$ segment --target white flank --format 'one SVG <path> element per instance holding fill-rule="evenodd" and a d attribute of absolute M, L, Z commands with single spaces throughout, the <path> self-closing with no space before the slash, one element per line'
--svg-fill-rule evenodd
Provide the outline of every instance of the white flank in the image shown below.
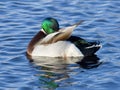
<path fill-rule="evenodd" d="M 44 45 L 36 45 L 32 53 L 32 56 L 36 56 L 51 57 L 78 57 L 83 56 L 83 55 L 77 47 L 73 44 L 67 41 L 58 41 L 58 42 L 50 44 Z"/>

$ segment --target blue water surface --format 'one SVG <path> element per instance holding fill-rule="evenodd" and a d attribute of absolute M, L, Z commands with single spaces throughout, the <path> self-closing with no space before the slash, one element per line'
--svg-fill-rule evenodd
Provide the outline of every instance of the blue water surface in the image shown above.
<path fill-rule="evenodd" d="M 120 32 L 120 0 L 0 0 L 0 90 L 115 90 L 120 90 Z M 46 65 L 41 64 L 47 59 L 43 59 L 43 62 L 36 63 L 30 62 L 26 55 L 26 49 L 29 42 L 32 38 L 40 29 L 42 20 L 47 17 L 52 17 L 56 18 L 59 22 L 61 28 L 71 25 L 80 20 L 85 20 L 83 24 L 77 28 L 73 33 L 73 35 L 79 36 L 85 39 L 90 40 L 99 40 L 103 47 L 97 52 L 95 58 L 94 62 L 92 57 L 87 58 L 87 61 L 77 63 L 65 64 L 63 60 L 59 61 L 56 65 Z"/>

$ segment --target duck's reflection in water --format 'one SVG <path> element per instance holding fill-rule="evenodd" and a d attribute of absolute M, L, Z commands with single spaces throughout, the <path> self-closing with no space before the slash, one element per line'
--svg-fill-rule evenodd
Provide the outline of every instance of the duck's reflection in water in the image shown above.
<path fill-rule="evenodd" d="M 99 60 L 99 58 L 95 55 L 86 57 L 73 58 L 69 58 L 65 59 L 61 58 L 53 58 L 37 57 L 32 57 L 34 65 L 35 64 L 38 68 L 40 65 L 39 72 L 37 75 L 39 78 L 41 86 L 39 87 L 44 86 L 47 88 L 51 88 L 54 89 L 58 87 L 59 87 L 59 83 L 60 83 L 65 80 L 69 78 L 70 78 L 70 72 L 73 73 L 71 72 L 75 72 L 81 68 L 81 67 L 87 69 L 98 67 L 101 63 Z"/>
<path fill-rule="evenodd" d="M 83 58 L 81 61 L 77 62 L 77 64 L 81 65 L 79 66 L 85 69 L 89 69 L 97 67 L 101 64 L 103 63 L 101 62 L 100 62 L 98 57 L 96 56 L 98 55 L 91 55 L 93 56 L 88 56 Z"/>

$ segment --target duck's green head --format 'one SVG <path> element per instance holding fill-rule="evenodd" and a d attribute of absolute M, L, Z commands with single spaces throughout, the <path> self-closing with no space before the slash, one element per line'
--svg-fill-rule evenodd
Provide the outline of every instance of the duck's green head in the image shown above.
<path fill-rule="evenodd" d="M 42 29 L 48 34 L 52 33 L 59 30 L 59 25 L 56 19 L 49 17 L 45 19 L 44 19 L 42 23 Z"/>

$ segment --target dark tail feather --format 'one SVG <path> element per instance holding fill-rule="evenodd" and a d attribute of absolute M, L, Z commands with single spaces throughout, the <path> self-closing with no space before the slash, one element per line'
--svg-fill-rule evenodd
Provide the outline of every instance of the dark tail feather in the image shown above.
<path fill-rule="evenodd" d="M 81 48 L 80 49 L 85 56 L 90 56 L 95 54 L 101 47 L 100 42 L 96 41 L 92 42 L 87 42 L 89 43 L 87 47 L 87 44 L 85 47 Z"/>
<path fill-rule="evenodd" d="M 79 37 L 73 36 L 72 36 L 67 40 L 70 41 L 76 45 L 76 48 L 77 46 L 84 55 L 85 56 L 89 56 L 93 55 L 99 50 L 101 46 L 99 41 L 89 42 Z"/>

